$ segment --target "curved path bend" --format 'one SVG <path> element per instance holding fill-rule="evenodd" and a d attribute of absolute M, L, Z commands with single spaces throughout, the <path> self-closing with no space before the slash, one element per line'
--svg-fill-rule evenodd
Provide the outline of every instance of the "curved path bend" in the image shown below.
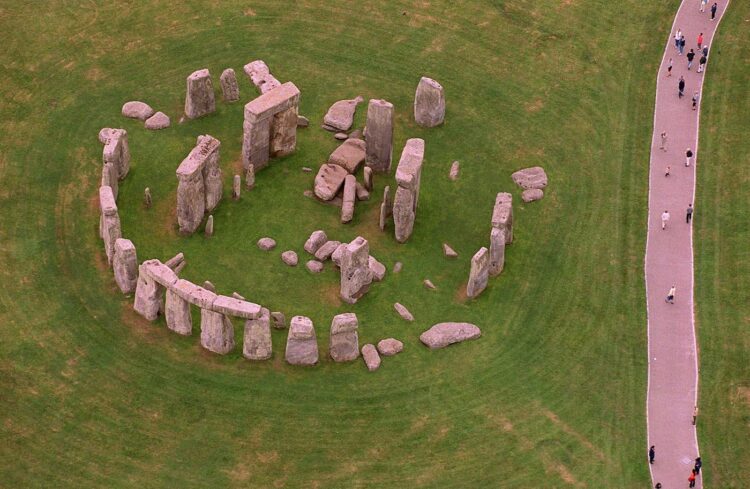
<path fill-rule="evenodd" d="M 705 73 L 697 73 L 698 63 L 697 36 L 703 32 L 703 43 L 709 45 L 708 66 L 712 57 L 718 55 L 712 50 L 713 37 L 728 4 L 728 0 L 715 0 L 718 4 L 715 20 L 711 21 L 710 7 L 714 2 L 709 0 L 704 13 L 699 12 L 700 0 L 683 0 L 676 15 L 658 73 L 649 176 L 649 208 L 645 266 L 648 325 L 648 352 L 649 358 L 647 404 L 648 446 L 655 445 L 656 459 L 650 467 L 653 485 L 660 481 L 665 489 L 687 487 L 694 459 L 699 456 L 696 428 L 692 423 L 698 392 L 698 362 L 694 320 L 692 224 L 686 224 L 686 208 L 694 202 L 700 105 L 693 112 L 691 99 L 696 89 L 701 96 Z M 685 53 L 681 57 L 675 47 L 674 35 L 679 28 L 686 39 Z M 688 71 L 686 55 L 691 48 L 697 52 L 692 69 Z M 672 284 L 676 286 L 675 304 L 666 303 L 665 298 Z M 678 82 L 681 75 L 686 83 L 684 98 L 678 99 Z M 662 230 L 661 214 L 667 209 L 671 215 L 666 230 Z M 695 153 L 691 166 L 685 167 L 685 156 L 687 147 Z M 661 134 L 664 130 L 668 133 L 666 151 L 661 149 Z M 672 77 L 667 77 L 667 67 L 670 57 L 673 61 Z M 666 166 L 671 166 L 671 176 L 665 177 Z M 703 487 L 700 476 L 695 487 Z"/>

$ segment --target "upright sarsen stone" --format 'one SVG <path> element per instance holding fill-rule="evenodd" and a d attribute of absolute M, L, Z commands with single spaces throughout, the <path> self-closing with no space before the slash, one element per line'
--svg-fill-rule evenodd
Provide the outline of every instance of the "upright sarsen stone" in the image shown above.
<path fill-rule="evenodd" d="M 396 178 L 398 185 L 395 195 L 392 209 L 395 231 L 395 237 L 398 242 L 403 243 L 408 240 L 412 233 L 418 201 L 424 155 L 424 139 L 413 138 L 408 140 L 402 153 L 396 172 Z"/>
<path fill-rule="evenodd" d="M 167 326 L 170 330 L 182 335 L 192 335 L 192 319 L 190 307 L 190 303 L 181 297 L 173 288 L 168 288 L 166 294 L 165 315 Z"/>
<path fill-rule="evenodd" d="M 355 360 L 359 357 L 358 334 L 358 320 L 356 314 L 352 313 L 345 313 L 334 316 L 331 326 L 329 342 L 329 352 L 332 359 L 337 362 L 343 362 Z"/>
<path fill-rule="evenodd" d="M 466 292 L 468 297 L 471 298 L 477 297 L 486 287 L 488 282 L 489 266 L 489 253 L 486 247 L 481 247 L 472 258 L 470 274 Z"/>
<path fill-rule="evenodd" d="M 163 264 L 158 260 L 152 259 L 142 263 L 139 268 L 139 273 L 134 302 L 134 310 L 148 320 L 152 321 L 157 318 L 161 310 L 161 304 L 165 289 L 170 288 L 178 281 L 178 277 L 170 268 Z"/>
<path fill-rule="evenodd" d="M 367 240 L 359 236 L 342 249 L 341 258 L 341 271 L 340 296 L 346 302 L 351 304 L 356 303 L 359 298 L 367 292 L 372 281 L 372 272 L 369 267 L 369 246 Z"/>
<path fill-rule="evenodd" d="M 505 245 L 506 245 L 505 230 L 503 229 L 493 227 L 491 231 L 489 255 L 489 276 L 495 276 L 501 273 L 504 267 Z"/>
<path fill-rule="evenodd" d="M 99 188 L 99 202 L 101 214 L 100 217 L 100 235 L 104 242 L 104 247 L 108 262 L 111 266 L 115 251 L 115 243 L 121 236 L 120 220 L 114 196 L 111 187 L 107 186 L 103 186 Z"/>
<path fill-rule="evenodd" d="M 423 127 L 434 127 L 443 123 L 445 114 L 445 99 L 443 87 L 436 81 L 426 77 L 422 77 L 419 83 L 415 94 L 414 109 L 414 115 L 416 123 Z"/>
<path fill-rule="evenodd" d="M 239 100 L 239 89 L 236 77 L 235 72 L 231 67 L 223 71 L 220 77 L 220 82 L 224 101 L 229 102 L 234 102 Z"/>
<path fill-rule="evenodd" d="M 286 346 L 285 357 L 286 361 L 293 365 L 304 365 L 308 366 L 315 365 L 319 359 L 318 349 L 314 326 L 310 318 L 303 316 L 294 316 L 291 320 Z"/>
<path fill-rule="evenodd" d="M 492 227 L 503 230 L 506 238 L 506 244 L 511 244 L 513 239 L 513 223 L 512 200 L 512 194 L 505 192 L 497 193 L 493 209 L 492 220 Z"/>
<path fill-rule="evenodd" d="M 260 317 L 253 319 L 249 319 L 245 321 L 243 348 L 243 356 L 251 360 L 265 360 L 271 358 L 272 354 L 272 347 L 270 323 L 270 313 L 268 309 L 262 308 Z"/>
<path fill-rule="evenodd" d="M 371 99 L 368 106 L 366 125 L 367 132 L 366 136 L 367 140 L 366 151 L 366 165 L 376 171 L 385 173 L 390 171 L 392 157 L 393 135 L 393 117 L 394 109 L 393 104 L 385 100 Z"/>
<path fill-rule="evenodd" d="M 131 155 L 130 154 L 127 131 L 123 129 L 110 129 L 104 137 L 103 160 L 103 164 L 111 163 L 117 170 L 117 177 L 120 181 L 125 178 L 129 171 Z"/>
<path fill-rule="evenodd" d="M 205 189 L 205 212 L 211 212 L 216 208 L 222 197 L 223 190 L 222 173 L 219 165 L 220 151 L 220 141 L 208 135 L 198 136 L 197 147 L 204 157 L 203 170 L 202 170 Z"/>
<path fill-rule="evenodd" d="M 356 196 L 356 177 L 350 174 L 346 176 L 344 186 L 343 199 L 341 211 L 341 223 L 349 223 L 353 218 Z"/>
<path fill-rule="evenodd" d="M 131 240 L 119 238 L 115 241 L 113 263 L 112 261 L 115 281 L 120 289 L 125 294 L 129 294 L 134 292 L 136 288 L 138 276 L 138 267 L 136 249 Z"/>
<path fill-rule="evenodd" d="M 215 98 L 210 73 L 208 69 L 202 69 L 192 73 L 187 78 L 187 85 L 185 105 L 185 114 L 188 118 L 193 119 L 215 112 Z"/>
<path fill-rule="evenodd" d="M 223 188 L 219 163 L 219 155 L 220 141 L 210 136 L 204 135 L 198 137 L 198 143 L 180 165 L 176 172 L 178 180 L 177 199 L 177 218 L 180 232 L 184 234 L 191 234 L 197 230 L 203 218 L 205 212 L 213 210 L 221 199 Z"/>

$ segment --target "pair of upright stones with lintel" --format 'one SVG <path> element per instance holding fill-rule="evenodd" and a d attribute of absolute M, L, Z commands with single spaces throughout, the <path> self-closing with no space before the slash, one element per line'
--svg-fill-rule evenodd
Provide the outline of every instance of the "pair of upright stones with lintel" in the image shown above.
<path fill-rule="evenodd" d="M 207 135 L 197 137 L 197 144 L 179 166 L 176 172 L 178 181 L 177 196 L 177 220 L 180 232 L 184 234 L 192 234 L 197 230 L 204 218 L 204 214 L 212 212 L 218 205 L 222 197 L 223 186 L 221 169 L 219 163 L 221 143 L 217 139 Z"/>
<path fill-rule="evenodd" d="M 319 362 L 319 354 L 315 330 L 312 320 L 304 316 L 296 316 L 292 318 L 286 344 L 285 359 L 290 365 L 313 366 Z M 345 313 L 334 316 L 331 324 L 329 340 L 329 353 L 334 362 L 346 362 L 356 360 L 359 356 L 358 331 L 358 320 L 355 313 Z"/>
<path fill-rule="evenodd" d="M 111 267 L 115 259 L 117 243 L 122 237 L 120 217 L 116 201 L 118 196 L 119 181 L 124 179 L 130 171 L 130 153 L 127 132 L 123 129 L 104 128 L 99 132 L 99 140 L 104 144 L 103 153 L 102 173 L 98 196 L 100 212 L 99 233 L 100 237 L 103 241 L 108 263 Z"/>
<path fill-rule="evenodd" d="M 471 260 L 471 269 L 466 291 L 468 298 L 477 297 L 487 286 L 489 277 L 499 275 L 504 268 L 505 252 L 505 246 L 512 243 L 513 237 L 513 227 L 512 194 L 504 192 L 497 194 L 492 214 L 490 238 L 490 248 L 483 247 L 475 253 Z"/>

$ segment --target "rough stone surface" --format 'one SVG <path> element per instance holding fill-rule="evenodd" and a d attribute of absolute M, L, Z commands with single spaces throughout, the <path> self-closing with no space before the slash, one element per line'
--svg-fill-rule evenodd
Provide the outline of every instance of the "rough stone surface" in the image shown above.
<path fill-rule="evenodd" d="M 286 329 L 286 318 L 283 312 L 271 312 L 271 318 L 273 327 L 277 329 Z"/>
<path fill-rule="evenodd" d="M 353 219 L 356 197 L 356 178 L 354 175 L 348 174 L 345 179 L 341 215 L 341 223 L 347 223 Z"/>
<path fill-rule="evenodd" d="M 144 125 L 146 129 L 153 130 L 158 130 L 163 129 L 169 127 L 171 122 L 169 117 L 164 113 L 159 111 L 152 116 L 146 120 Z"/>
<path fill-rule="evenodd" d="M 414 321 L 414 317 L 406 307 L 399 303 L 395 303 L 394 308 L 399 315 L 405 320 L 410 322 Z"/>
<path fill-rule="evenodd" d="M 333 253 L 341 244 L 339 241 L 335 241 L 329 240 L 320 247 L 314 254 L 316 260 L 323 262 L 329 259 Z"/>
<path fill-rule="evenodd" d="M 192 335 L 192 317 L 190 307 L 190 303 L 181 297 L 171 288 L 166 290 L 166 296 L 165 315 L 167 327 L 171 330 L 182 335 Z"/>
<path fill-rule="evenodd" d="M 369 371 L 375 371 L 380 367 L 381 361 L 379 354 L 375 346 L 371 344 L 367 344 L 363 346 L 361 351 L 363 359 Z"/>
<path fill-rule="evenodd" d="M 523 201 L 527 203 L 540 200 L 543 198 L 544 194 L 543 190 L 539 189 L 528 189 L 523 191 L 521 197 Z"/>
<path fill-rule="evenodd" d="M 215 99 L 211 77 L 208 69 L 202 69 L 192 73 L 187 78 L 187 84 L 185 104 L 185 114 L 187 118 L 192 119 L 198 118 L 211 113 L 215 112 Z"/>
<path fill-rule="evenodd" d="M 385 229 L 388 219 L 392 214 L 393 210 L 390 195 L 390 186 L 385 186 L 384 191 L 383 200 L 381 204 L 380 210 L 379 221 L 379 227 L 382 232 Z"/>
<path fill-rule="evenodd" d="M 217 289 L 213 283 L 207 280 L 203 282 L 202 287 L 207 290 L 215 294 Z M 219 311 L 218 311 L 216 312 L 221 312 Z"/>
<path fill-rule="evenodd" d="M 180 232 L 184 234 L 191 234 L 197 230 L 202 221 L 205 212 L 213 210 L 221 197 L 222 188 L 221 173 L 218 163 L 220 142 L 211 136 L 202 136 L 198 138 L 198 143 L 181 163 L 176 172 L 178 180 L 177 197 L 177 218 Z"/>
<path fill-rule="evenodd" d="M 348 135 L 349 138 L 360 139 L 364 139 L 363 135 L 363 131 L 359 129 L 357 129 L 353 131 Z"/>
<path fill-rule="evenodd" d="M 343 251 L 346 247 L 348 243 L 341 243 L 334 251 L 331 256 L 331 259 L 337 267 L 341 267 L 341 258 Z"/>
<path fill-rule="evenodd" d="M 445 97 L 443 87 L 436 81 L 426 77 L 422 77 L 419 83 L 415 94 L 414 107 L 414 116 L 417 124 L 423 127 L 434 127 L 443 123 L 445 115 Z"/>
<path fill-rule="evenodd" d="M 391 338 L 380 340 L 377 345 L 377 349 L 380 354 L 384 356 L 393 356 L 403 351 L 403 343 L 397 339 Z"/>
<path fill-rule="evenodd" d="M 466 291 L 468 297 L 471 298 L 477 297 L 487 286 L 489 271 L 489 252 L 486 247 L 482 247 L 473 255 L 471 262 L 471 269 Z"/>
<path fill-rule="evenodd" d="M 372 273 L 373 281 L 379 282 L 383 280 L 386 274 L 386 267 L 380 262 L 372 256 L 369 256 L 368 263 L 369 268 Z"/>
<path fill-rule="evenodd" d="M 112 164 L 117 170 L 116 179 L 123 180 L 129 172 L 131 155 L 130 155 L 128 135 L 124 129 L 110 129 L 104 141 L 103 155 L 102 159 L 104 164 Z"/>
<path fill-rule="evenodd" d="M 179 279 L 172 269 L 163 264 L 157 260 L 148 260 L 143 264 L 143 272 L 147 274 L 152 279 L 162 286 L 165 287 L 172 287 Z"/>
<path fill-rule="evenodd" d="M 227 68 L 222 73 L 220 77 L 220 83 L 224 101 L 229 102 L 234 102 L 239 100 L 239 89 L 235 72 L 232 68 Z"/>
<path fill-rule="evenodd" d="M 351 304 L 356 303 L 359 298 L 367 292 L 372 281 L 372 272 L 369 267 L 369 246 L 367 240 L 360 236 L 351 241 L 342 251 L 341 262 L 341 277 L 340 296 L 346 302 Z"/>
<path fill-rule="evenodd" d="M 223 194 L 223 187 L 222 172 L 219 163 L 221 142 L 209 135 L 202 135 L 197 138 L 197 148 L 206 155 L 202 170 L 205 188 L 206 212 L 211 212 L 218 206 Z"/>
<path fill-rule="evenodd" d="M 147 209 L 151 207 L 152 203 L 152 197 L 151 192 L 149 187 L 144 188 L 144 205 Z"/>
<path fill-rule="evenodd" d="M 363 184 L 365 189 L 372 192 L 374 186 L 373 181 L 373 171 L 371 167 L 368 166 L 363 169 Z"/>
<path fill-rule="evenodd" d="M 492 217 L 492 227 L 501 229 L 505 231 L 506 244 L 512 243 L 513 237 L 513 223 L 512 200 L 512 194 L 505 192 L 499 192 L 496 196 Z"/>
<path fill-rule="evenodd" d="M 315 178 L 314 185 L 314 190 L 315 196 L 325 201 L 329 201 L 333 199 L 342 187 L 345 179 L 348 174 L 347 170 L 341 166 L 332 164 L 322 164 Z"/>
<path fill-rule="evenodd" d="M 260 60 L 256 60 L 247 64 L 243 68 L 245 73 L 253 84 L 259 90 L 262 95 L 280 86 L 280 82 L 270 73 L 270 69 L 264 61 Z"/>
<path fill-rule="evenodd" d="M 517 171 L 512 174 L 513 181 L 523 189 L 542 189 L 546 187 L 548 182 L 546 173 L 542 167 L 537 166 L 523 169 Z"/>
<path fill-rule="evenodd" d="M 394 108 L 392 104 L 385 100 L 371 99 L 368 105 L 367 120 L 366 124 L 367 132 L 366 166 L 378 172 L 386 173 L 390 171 L 392 159 L 393 135 L 393 120 Z"/>
<path fill-rule="evenodd" d="M 299 115 L 298 118 L 297 126 L 303 128 L 308 127 L 309 125 L 309 120 L 307 117 Z"/>
<path fill-rule="evenodd" d="M 449 175 L 450 180 L 455 181 L 459 178 L 460 165 L 459 161 L 454 161 L 451 166 L 450 168 Z"/>
<path fill-rule="evenodd" d="M 243 356 L 250 360 L 266 360 L 271 358 L 272 354 L 272 342 L 270 324 L 270 315 L 268 309 L 263 308 L 259 317 L 255 319 L 247 319 L 244 326 L 243 345 Z"/>
<path fill-rule="evenodd" d="M 363 185 L 358 182 L 357 182 L 355 186 L 355 188 L 356 200 L 361 201 L 365 201 L 369 200 L 370 196 L 369 192 Z"/>
<path fill-rule="evenodd" d="M 291 320 L 286 346 L 285 358 L 288 363 L 294 365 L 304 365 L 308 366 L 317 364 L 319 357 L 315 331 L 313 323 L 310 318 L 303 316 L 294 316 Z"/>
<path fill-rule="evenodd" d="M 213 236 L 214 232 L 214 220 L 213 215 L 209 215 L 206 222 L 204 232 L 207 237 L 209 237 Z"/>
<path fill-rule="evenodd" d="M 450 246 L 446 243 L 443 243 L 442 248 L 443 246 L 443 252 L 446 257 L 450 258 L 454 258 L 458 257 L 458 253 Z"/>
<path fill-rule="evenodd" d="M 496 228 L 492 227 L 490 238 L 489 259 L 489 275 L 494 276 L 499 275 L 502 271 L 504 267 L 505 247 L 506 243 L 505 230 L 500 228 Z"/>
<path fill-rule="evenodd" d="M 393 204 L 393 215 L 396 240 L 403 244 L 412 234 L 416 210 L 417 208 L 424 155 L 424 139 L 413 138 L 406 141 L 396 172 L 396 178 L 398 185 Z"/>
<path fill-rule="evenodd" d="M 439 349 L 462 341 L 475 339 L 481 336 L 481 330 L 475 325 L 470 323 L 454 322 L 446 322 L 436 324 L 420 335 L 420 340 L 431 349 Z"/>
<path fill-rule="evenodd" d="M 226 354 L 232 351 L 235 345 L 234 338 L 234 329 L 230 320 L 222 314 L 206 309 L 201 309 L 201 343 L 202 347 L 212 352 L 219 354 Z"/>
<path fill-rule="evenodd" d="M 120 219 L 112 190 L 110 186 L 103 186 L 99 188 L 99 202 L 101 214 L 100 217 L 100 235 L 104 242 L 104 247 L 108 262 L 111 266 L 115 250 L 115 242 L 122 236 L 121 231 Z"/>
<path fill-rule="evenodd" d="M 260 316 L 262 307 L 257 304 L 241 299 L 222 295 L 218 295 L 211 305 L 211 309 L 216 312 L 229 316 L 237 317 L 245 319 L 254 319 Z"/>
<path fill-rule="evenodd" d="M 306 268 L 312 273 L 318 273 L 322 272 L 324 267 L 323 263 L 320 262 L 316 260 L 309 260 L 306 264 Z"/>
<path fill-rule="evenodd" d="M 348 139 L 336 148 L 329 157 L 328 163 L 338 165 L 344 168 L 351 174 L 356 173 L 360 166 L 365 160 L 367 143 L 360 139 Z"/>
<path fill-rule="evenodd" d="M 275 248 L 276 246 L 276 241 L 273 239 L 269 237 L 265 237 L 258 240 L 257 245 L 261 250 L 265 251 L 269 251 Z"/>
<path fill-rule="evenodd" d="M 154 114 L 154 110 L 147 104 L 143 102 L 139 101 L 129 101 L 124 104 L 122 108 L 122 115 L 126 117 L 131 118 L 138 119 L 144 121 L 146 120 Z"/>
<path fill-rule="evenodd" d="M 110 128 L 102 128 L 98 134 L 98 138 L 100 142 L 100 143 L 105 144 L 110 137 L 116 129 Z"/>
<path fill-rule="evenodd" d="M 356 98 L 347 100 L 341 100 L 334 103 L 329 109 L 324 117 L 323 124 L 334 130 L 343 131 L 347 131 L 351 128 L 357 105 L 363 101 L 362 96 L 357 96 Z"/>
<path fill-rule="evenodd" d="M 423 285 L 427 288 L 433 290 L 437 289 L 436 288 L 436 287 L 429 279 L 425 279 L 424 281 L 423 279 Z"/>
<path fill-rule="evenodd" d="M 183 299 L 203 309 L 210 310 L 217 296 L 214 292 L 204 287 L 201 287 L 184 279 L 179 279 L 170 287 L 174 292 Z"/>
<path fill-rule="evenodd" d="M 349 138 L 348 134 L 344 132 L 341 132 L 334 134 L 334 138 L 337 140 L 345 140 Z"/>
<path fill-rule="evenodd" d="M 396 191 L 392 210 L 395 233 L 396 240 L 400 243 L 405 243 L 412 234 L 415 218 L 415 214 L 414 203 L 416 199 L 414 191 L 400 186 L 398 186 Z"/>
<path fill-rule="evenodd" d="M 241 180 L 241 176 L 239 175 L 234 175 L 233 179 L 232 192 L 232 198 L 235 200 L 239 200 L 241 193 L 242 185 Z"/>
<path fill-rule="evenodd" d="M 314 170 L 312 168 L 308 167 L 302 167 L 302 171 L 305 173 L 310 173 Z"/>
<path fill-rule="evenodd" d="M 282 253 L 281 256 L 282 261 L 289 266 L 297 266 L 298 262 L 298 256 L 296 252 L 292 250 L 289 250 Z"/>
<path fill-rule="evenodd" d="M 331 326 L 329 340 L 329 350 L 331 358 L 337 362 L 345 362 L 354 360 L 359 357 L 358 330 L 358 320 L 356 314 L 352 313 L 345 313 L 334 316 Z"/>
<path fill-rule="evenodd" d="M 115 241 L 114 248 L 114 254 L 112 263 L 115 281 L 120 289 L 125 294 L 129 294 L 134 292 L 136 288 L 138 276 L 138 265 L 136 251 L 135 247 L 131 241 L 127 239 L 120 238 Z"/>
<path fill-rule="evenodd" d="M 304 246 L 304 250 L 309 254 L 314 255 L 317 250 L 324 244 L 328 241 L 326 233 L 322 230 L 315 230 L 310 236 L 306 242 Z"/>
<path fill-rule="evenodd" d="M 143 263 L 139 266 L 139 271 L 138 278 L 134 300 L 134 310 L 146 319 L 153 322 L 158 316 L 161 309 L 161 302 L 165 288 L 155 281 L 146 271 L 146 269 L 150 263 L 159 263 L 158 260 L 150 260 Z"/>

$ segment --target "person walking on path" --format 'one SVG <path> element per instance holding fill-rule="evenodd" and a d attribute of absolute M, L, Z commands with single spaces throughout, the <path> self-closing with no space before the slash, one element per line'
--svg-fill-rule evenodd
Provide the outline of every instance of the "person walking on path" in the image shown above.
<path fill-rule="evenodd" d="M 707 57 L 708 55 L 709 45 L 707 44 L 703 46 L 702 51 L 703 55 Z"/>
<path fill-rule="evenodd" d="M 688 479 L 689 485 L 688 487 L 691 488 L 695 487 L 696 481 L 696 474 L 694 468 L 693 470 L 692 468 L 691 473 Z"/>
<path fill-rule="evenodd" d="M 670 77 L 672 73 L 673 61 L 671 57 L 670 57 L 668 62 L 667 71 L 667 77 Z"/>
<path fill-rule="evenodd" d="M 652 464 L 654 463 L 655 457 L 655 446 L 651 446 L 649 449 L 648 453 L 649 457 L 649 463 Z"/>
<path fill-rule="evenodd" d="M 680 78 L 678 84 L 678 96 L 680 99 L 684 96 L 685 82 L 683 76 L 680 76 Z"/>
<path fill-rule="evenodd" d="M 701 49 L 703 42 L 703 34 L 702 32 L 698 35 L 697 40 L 697 45 L 699 50 Z"/>
<path fill-rule="evenodd" d="M 669 177 L 670 176 L 671 168 L 669 165 L 666 168 L 665 173 L 665 177 Z"/>
<path fill-rule="evenodd" d="M 679 55 L 682 55 L 686 44 L 685 36 L 683 35 L 681 35 L 679 45 Z"/>
<path fill-rule="evenodd" d="M 689 148 L 687 148 L 686 153 L 686 161 L 685 166 L 688 167 L 690 166 L 692 157 L 693 157 L 693 153 L 691 149 Z"/>
<path fill-rule="evenodd" d="M 662 230 L 665 230 L 668 222 L 670 218 L 670 215 L 668 211 L 666 210 L 662 213 L 661 218 L 662 226 Z"/>
<path fill-rule="evenodd" d="M 694 408 L 692 425 L 696 425 L 697 418 L 699 410 L 698 406 L 696 405 Z M 692 214 L 692 212 L 690 212 L 689 215 L 690 217 Z"/>
<path fill-rule="evenodd" d="M 698 73 L 702 73 L 704 71 L 706 62 L 707 62 L 707 58 L 705 54 L 700 57 L 698 70 L 697 71 Z"/>
<path fill-rule="evenodd" d="M 693 95 L 692 100 L 692 110 L 696 110 L 699 98 L 699 92 L 696 90 Z"/>
<path fill-rule="evenodd" d="M 679 51 L 681 36 L 682 38 L 682 33 L 680 29 L 678 28 L 675 34 L 675 38 L 674 36 L 675 42 L 675 48 Z"/>
<path fill-rule="evenodd" d="M 702 465 L 701 457 L 697 457 L 695 460 L 694 469 L 696 475 L 699 475 Z"/>
<path fill-rule="evenodd" d="M 687 64 L 687 69 L 690 70 L 695 56 L 695 53 L 692 47 L 686 55 L 688 63 Z"/>
<path fill-rule="evenodd" d="M 674 301 L 676 289 L 675 285 L 672 285 L 665 300 L 665 302 L 667 302 L 674 305 Z"/>
<path fill-rule="evenodd" d="M 666 151 L 667 139 L 668 136 L 666 131 L 663 131 L 660 136 L 661 140 L 660 150 Z"/>
<path fill-rule="evenodd" d="M 686 212 L 686 224 L 690 224 L 692 218 L 693 210 L 692 204 L 689 204 L 687 209 Z M 697 405 L 695 408 L 693 419 L 693 424 L 695 424 L 695 419 L 697 416 Z"/>
<path fill-rule="evenodd" d="M 662 489 L 662 484 L 659 482 L 657 482 L 655 486 L 655 489 Z"/>
<path fill-rule="evenodd" d="M 717 4 L 718 3 L 714 2 L 711 7 L 711 19 L 709 20 L 714 21 L 715 19 L 715 17 L 717 9 Z"/>
<path fill-rule="evenodd" d="M 705 12 L 705 8 L 707 4 L 707 0 L 701 0 L 700 5 L 700 12 L 703 13 Z"/>

